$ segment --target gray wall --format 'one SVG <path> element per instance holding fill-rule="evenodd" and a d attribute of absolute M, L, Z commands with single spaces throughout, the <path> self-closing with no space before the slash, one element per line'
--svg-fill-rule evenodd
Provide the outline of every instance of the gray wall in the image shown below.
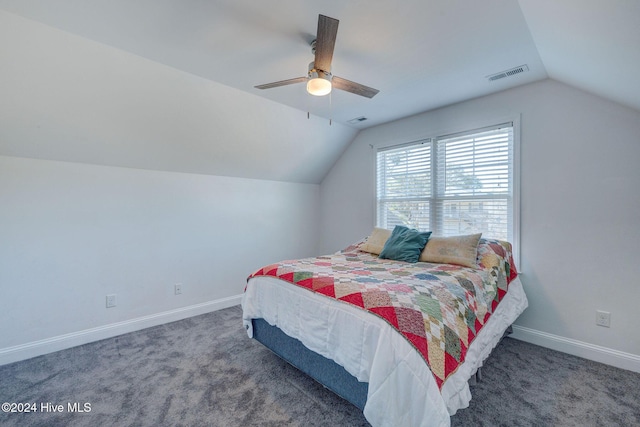
<path fill-rule="evenodd" d="M 2 294 L 0 301 L 0 363 L 10 361 L 175 319 L 175 315 L 162 315 L 173 310 L 186 309 L 176 317 L 183 317 L 239 303 L 248 275 L 262 266 L 283 259 L 311 256 L 317 252 L 319 213 L 319 185 L 143 170 L 0 156 L 0 279 Z M 105 308 L 106 294 L 117 294 L 117 307 Z M 175 283 L 183 283 L 182 295 L 174 295 Z"/>
<path fill-rule="evenodd" d="M 358 131 L 312 116 L 309 121 L 303 112 L 172 68 L 0 10 L 0 248 L 0 364 L 239 303 L 247 275 L 262 265 L 282 259 L 302 257 L 317 253 L 319 213 L 319 182 Z M 118 306 L 106 309 L 105 295 L 116 293 Z M 175 297 L 172 286 L 183 283 L 183 294 Z"/>
<path fill-rule="evenodd" d="M 531 305 L 517 322 L 529 335 L 563 342 L 560 348 L 566 350 L 572 346 L 612 355 L 616 351 L 627 353 L 623 356 L 640 368 L 640 335 L 637 330 L 640 319 L 637 303 L 640 299 L 640 263 L 638 259 L 640 196 L 640 112 L 619 105 L 551 80 L 547 80 L 361 131 L 321 184 L 321 252 L 333 252 L 369 234 L 375 222 L 374 163 L 374 145 L 406 142 L 446 130 L 459 130 L 499 123 L 502 119 L 520 115 L 521 119 L 521 256 L 519 269 Z M 611 312 L 611 329 L 595 326 L 595 313 L 597 309 Z"/>

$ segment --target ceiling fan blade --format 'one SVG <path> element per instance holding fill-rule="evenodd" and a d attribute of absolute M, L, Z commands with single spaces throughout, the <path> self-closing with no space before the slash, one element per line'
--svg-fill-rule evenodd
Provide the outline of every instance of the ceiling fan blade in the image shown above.
<path fill-rule="evenodd" d="M 330 72 L 332 59 L 337 33 L 339 20 L 322 15 L 319 15 L 315 49 L 315 68 L 323 71 Z"/>
<path fill-rule="evenodd" d="M 268 89 L 287 85 L 305 82 L 308 80 L 308 77 L 304 76 L 306 77 L 299 77 L 291 79 L 280 81 L 254 86 L 255 88 L 260 89 Z"/>
<path fill-rule="evenodd" d="M 380 91 L 370 87 L 338 77 L 339 76 L 333 76 L 332 81 L 332 87 L 339 89 L 365 97 L 372 98 Z"/>

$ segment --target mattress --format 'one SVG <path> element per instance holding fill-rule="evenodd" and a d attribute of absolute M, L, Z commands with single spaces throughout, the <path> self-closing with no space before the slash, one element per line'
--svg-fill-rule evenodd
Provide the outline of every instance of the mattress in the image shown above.
<path fill-rule="evenodd" d="M 251 319 L 261 318 L 282 330 L 285 334 L 302 342 L 307 348 L 335 362 L 360 381 L 369 383 L 367 399 L 363 412 L 368 421 L 374 426 L 450 426 L 450 416 L 469 405 L 471 397 L 468 381 L 499 342 L 504 332 L 527 307 L 527 300 L 519 278 L 512 279 L 507 293 L 469 347 L 465 360 L 439 389 L 429 368 L 422 357 L 410 343 L 383 319 L 349 304 L 314 293 L 274 277 L 260 276 L 249 279 L 242 303 L 243 323 L 249 336 L 253 336 Z"/>

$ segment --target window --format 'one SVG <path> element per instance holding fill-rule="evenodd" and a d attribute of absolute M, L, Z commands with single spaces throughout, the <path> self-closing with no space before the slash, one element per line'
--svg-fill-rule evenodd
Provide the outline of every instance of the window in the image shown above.
<path fill-rule="evenodd" d="M 515 183 L 514 174 L 514 135 L 512 122 L 501 125 L 467 132 L 427 139 L 404 145 L 379 149 L 377 153 L 377 226 L 393 230 L 395 225 L 404 225 L 424 231 L 433 231 L 435 235 L 447 236 L 482 232 L 484 237 L 506 240 L 515 244 L 517 239 L 514 210 Z"/>

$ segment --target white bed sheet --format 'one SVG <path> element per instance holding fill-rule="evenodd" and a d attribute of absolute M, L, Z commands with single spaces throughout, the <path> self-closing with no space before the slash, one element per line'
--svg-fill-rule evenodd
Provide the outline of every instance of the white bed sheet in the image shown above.
<path fill-rule="evenodd" d="M 498 343 L 507 327 L 512 324 L 528 304 L 521 282 L 518 277 L 510 283 L 508 292 L 469 348 L 465 360 L 439 390 L 431 372 L 419 352 L 399 333 L 383 319 L 352 305 L 329 298 L 272 277 L 260 276 L 249 280 L 242 302 L 243 322 L 249 336 L 253 336 L 251 318 L 262 318 L 288 335 L 301 341 L 307 348 L 335 361 L 360 381 L 369 383 L 368 395 L 363 414 L 373 426 L 450 426 L 450 415 L 468 406 L 471 396 L 468 381 Z"/>

